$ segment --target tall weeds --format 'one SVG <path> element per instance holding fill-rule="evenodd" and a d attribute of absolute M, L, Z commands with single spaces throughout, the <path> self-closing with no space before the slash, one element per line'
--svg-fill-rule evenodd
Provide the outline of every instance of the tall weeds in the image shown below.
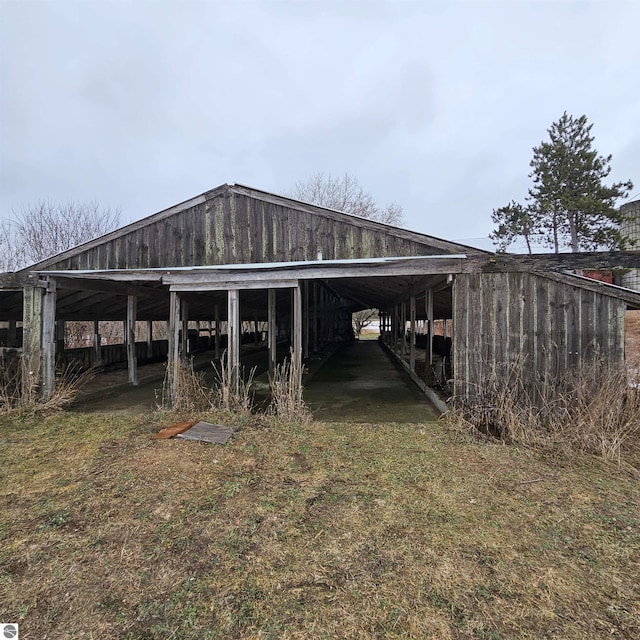
<path fill-rule="evenodd" d="M 213 363 L 216 376 L 216 389 L 214 393 L 213 406 L 224 411 L 233 413 L 246 414 L 251 413 L 252 403 L 252 395 L 251 390 L 256 367 L 251 368 L 245 380 L 244 367 L 228 367 L 228 358 L 226 350 L 222 356 L 218 367 Z"/>
<path fill-rule="evenodd" d="M 64 409 L 73 403 L 82 387 L 96 374 L 94 369 L 80 371 L 76 365 L 72 364 L 56 374 L 55 389 L 52 395 L 46 400 L 42 400 L 39 396 L 37 386 L 30 382 L 33 378 L 20 359 L 10 366 L 0 366 L 0 414 L 18 413 L 29 414 L 37 414 L 47 413 Z"/>
<path fill-rule="evenodd" d="M 252 396 L 251 389 L 256 368 L 251 369 L 245 380 L 244 369 L 238 368 L 234 371 L 229 371 L 227 364 L 227 356 L 225 351 L 219 364 L 212 363 L 215 381 L 213 385 L 208 384 L 205 371 L 196 372 L 192 360 L 181 361 L 178 367 L 175 396 L 171 399 L 167 373 L 164 381 L 160 405 L 164 407 L 170 406 L 173 411 L 190 414 L 215 410 L 219 410 L 231 413 L 242 414 L 250 413 L 252 404 Z"/>
<path fill-rule="evenodd" d="M 477 389 L 473 399 L 458 403 L 450 418 L 468 429 L 514 443 L 537 447 L 546 447 L 594 454 L 609 460 L 620 461 L 623 447 L 640 437 L 640 380 L 630 378 L 630 372 L 623 368 L 592 367 L 567 375 L 563 380 L 524 384 L 522 377 L 522 362 L 504 366 L 494 369 Z"/>
<path fill-rule="evenodd" d="M 276 366 L 274 373 L 270 378 L 271 400 L 271 413 L 286 422 L 301 422 L 306 423 L 311 420 L 311 414 L 302 397 L 301 371 L 293 358 L 291 360 L 285 359 L 282 364 Z"/>

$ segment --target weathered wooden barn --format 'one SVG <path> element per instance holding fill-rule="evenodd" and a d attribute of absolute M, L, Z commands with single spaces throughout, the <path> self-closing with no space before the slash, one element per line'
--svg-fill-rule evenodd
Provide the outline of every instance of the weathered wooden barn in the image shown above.
<path fill-rule="evenodd" d="M 166 321 L 169 388 L 174 389 L 178 363 L 188 349 L 189 321 L 207 329 L 218 348 L 224 333 L 231 368 L 239 364 L 242 327 L 248 324 L 268 342 L 270 367 L 275 366 L 277 338 L 289 338 L 297 363 L 328 342 L 352 337 L 351 313 L 361 308 L 380 309 L 382 341 L 427 391 L 434 358 L 434 320 L 442 320 L 452 326 L 451 345 L 454 394 L 460 401 L 471 398 L 487 373 L 507 363 L 521 362 L 524 381 L 552 380 L 599 358 L 615 364 L 624 361 L 624 311 L 640 308 L 640 293 L 569 274 L 566 269 L 640 266 L 640 252 L 521 256 L 492 253 L 239 185 L 225 185 L 17 272 L 0 276 L 0 321 L 7 321 L 6 343 L 21 348 L 29 385 L 48 397 L 55 387 L 56 361 L 60 362 L 64 322 L 78 320 L 95 322 L 95 343 L 89 363 L 103 359 L 99 335 L 99 321 L 126 322 L 126 355 L 131 383 L 137 383 L 137 361 L 155 355 L 151 321 Z M 148 339 L 136 345 L 133 328 L 138 321 L 147 321 Z"/>

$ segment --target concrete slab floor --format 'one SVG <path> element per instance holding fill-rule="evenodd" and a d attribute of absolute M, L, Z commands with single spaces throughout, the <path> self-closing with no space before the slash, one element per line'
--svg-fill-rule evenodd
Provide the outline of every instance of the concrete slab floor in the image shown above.
<path fill-rule="evenodd" d="M 422 392 L 416 387 L 407 374 L 396 365 L 383 350 L 377 341 L 366 340 L 349 343 L 335 353 L 313 378 L 304 391 L 304 398 L 318 420 L 341 422 L 383 422 L 424 423 L 438 419 L 439 413 Z"/>
<path fill-rule="evenodd" d="M 371 423 L 380 422 L 423 423 L 437 419 L 439 413 L 426 397 L 412 382 L 406 373 L 391 360 L 376 341 L 368 340 L 347 343 L 335 352 L 305 386 L 304 397 L 317 419 L 326 421 Z M 162 385 L 162 375 L 149 377 L 136 387 L 126 385 L 110 388 L 106 380 L 100 381 L 100 374 L 95 381 L 103 384 L 103 393 L 75 404 L 72 410 L 84 412 L 132 414 L 151 411 L 156 407 L 157 396 Z M 264 359 L 266 364 L 266 352 L 249 355 L 243 359 L 245 366 L 250 367 Z M 126 370 L 120 375 L 126 380 Z"/>

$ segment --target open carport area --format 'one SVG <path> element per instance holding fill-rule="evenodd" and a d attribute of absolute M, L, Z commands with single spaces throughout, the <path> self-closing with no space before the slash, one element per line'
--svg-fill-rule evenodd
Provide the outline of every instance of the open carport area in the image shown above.
<path fill-rule="evenodd" d="M 329 345 L 352 340 L 352 312 L 371 308 L 379 310 L 381 343 L 425 393 L 438 400 L 431 385 L 440 386 L 460 403 L 472 402 L 486 379 L 512 375 L 514 365 L 525 387 L 559 380 L 566 372 L 603 361 L 613 365 L 624 364 L 624 319 L 627 309 L 640 309 L 640 293 L 576 275 L 568 270 L 639 266 L 639 251 L 569 255 L 517 256 L 487 252 L 238 185 L 226 185 L 0 279 L 0 321 L 6 322 L 4 344 L 21 358 L 23 390 L 48 398 L 54 393 L 57 373 L 72 359 L 84 366 L 126 363 L 129 383 L 138 384 L 138 365 L 146 361 L 166 361 L 168 400 L 175 398 L 180 364 L 205 345 L 218 358 L 226 351 L 228 372 L 235 377 L 242 364 L 242 344 L 265 345 L 270 373 L 285 353 L 293 360 L 296 375 L 302 375 L 305 364 Z M 77 321 L 93 323 L 91 346 L 80 350 L 64 349 L 65 324 Z M 101 326 L 105 322 L 121 323 L 124 339 L 120 345 L 101 345 Z M 146 324 L 146 340 L 135 339 Z M 163 336 L 153 335 L 160 322 Z"/>

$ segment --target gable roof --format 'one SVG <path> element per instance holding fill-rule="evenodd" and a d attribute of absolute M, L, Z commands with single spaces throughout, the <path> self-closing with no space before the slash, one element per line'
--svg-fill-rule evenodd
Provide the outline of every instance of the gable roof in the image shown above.
<path fill-rule="evenodd" d="M 270 206 L 275 212 L 287 210 L 323 219 L 330 225 L 345 225 L 380 236 L 384 236 L 425 248 L 418 253 L 465 253 L 478 255 L 490 253 L 476 248 L 372 220 L 246 186 L 238 184 L 225 184 L 154 214 L 134 222 L 70 249 L 42 260 L 21 270 L 23 272 L 59 267 L 87 252 L 120 240 L 128 236 L 133 236 L 147 228 L 170 220 L 198 207 L 204 207 L 204 211 L 209 211 L 209 205 L 217 200 L 225 198 L 246 198 L 254 202 Z M 96 264 L 94 268 L 109 268 L 108 264 Z M 182 266 L 178 264 L 159 264 L 158 266 Z M 340 258 L 349 256 L 331 256 Z M 81 268 L 79 265 L 70 268 Z M 396 251 L 390 253 L 396 255 Z"/>

